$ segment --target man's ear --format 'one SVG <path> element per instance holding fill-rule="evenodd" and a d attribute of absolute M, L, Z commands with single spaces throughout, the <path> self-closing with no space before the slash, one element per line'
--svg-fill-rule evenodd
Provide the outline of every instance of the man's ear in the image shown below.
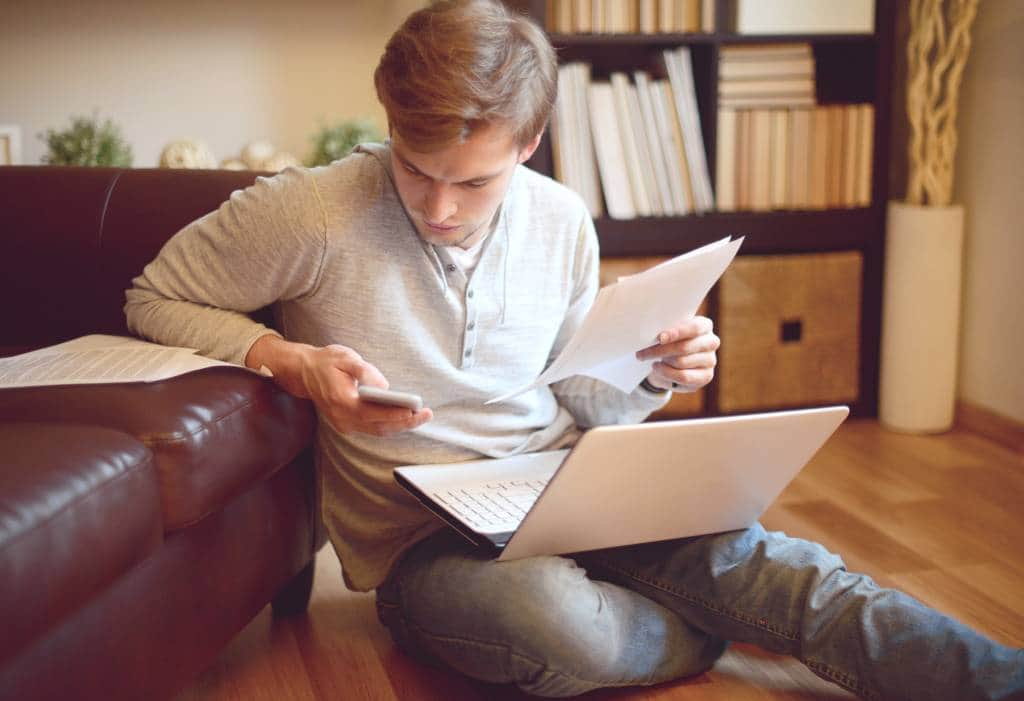
<path fill-rule="evenodd" d="M 536 135 L 532 140 L 521 149 L 518 158 L 518 163 L 521 164 L 528 160 L 533 154 L 539 145 L 543 132 Z"/>

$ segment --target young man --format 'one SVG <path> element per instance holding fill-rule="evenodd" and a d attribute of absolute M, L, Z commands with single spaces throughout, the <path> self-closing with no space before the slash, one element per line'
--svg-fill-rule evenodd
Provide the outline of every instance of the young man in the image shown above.
<path fill-rule="evenodd" d="M 1006 699 L 1024 689 L 1024 653 L 1000 646 L 895 591 L 878 589 L 868 577 L 846 573 L 840 560 L 814 544 L 753 528 L 738 532 L 562 557 L 540 557 L 499 564 L 474 551 L 397 487 L 391 475 L 395 465 L 460 461 L 563 447 L 585 426 L 642 420 L 674 391 L 691 391 L 711 381 L 718 342 L 709 319 L 696 318 L 669 330 L 641 356 L 658 360 L 646 380 L 628 395 L 589 378 L 573 377 L 492 406 L 484 401 L 534 379 L 570 339 L 597 293 L 598 248 L 594 229 L 579 196 L 521 166 L 537 146 L 554 100 L 557 64 L 542 31 L 495 3 L 439 2 L 413 14 L 390 40 L 374 78 L 389 120 L 390 144 L 361 146 L 345 160 L 314 170 L 292 169 L 235 194 L 221 208 L 179 231 L 128 292 L 128 324 L 141 335 L 268 371 L 285 390 L 315 402 L 320 420 L 317 442 L 323 517 L 351 589 L 377 589 L 379 615 L 402 647 L 483 680 L 513 683 L 534 694 L 564 697 L 604 686 L 650 684 L 700 672 L 713 663 L 731 638 L 797 656 L 817 673 L 867 698 Z M 416 412 L 359 401 L 358 383 L 418 392 L 430 407 Z M 252 321 L 244 313 L 276 302 L 278 334 Z"/>

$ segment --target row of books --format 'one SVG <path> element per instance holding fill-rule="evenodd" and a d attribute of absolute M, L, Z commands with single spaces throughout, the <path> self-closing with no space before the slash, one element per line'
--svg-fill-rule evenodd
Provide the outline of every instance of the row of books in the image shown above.
<path fill-rule="evenodd" d="M 611 73 L 608 81 L 591 80 L 589 64 L 576 62 L 562 65 L 559 70 L 559 92 L 551 127 L 555 177 L 582 195 L 592 216 L 602 216 L 606 205 L 608 216 L 618 219 L 653 216 L 680 216 L 713 210 L 715 206 L 698 111 L 689 51 L 686 47 L 662 52 L 667 79 L 654 79 L 644 71 L 636 71 L 631 78 L 624 72 Z"/>
<path fill-rule="evenodd" d="M 813 106 L 816 98 L 815 61 L 812 46 L 806 42 L 768 45 L 727 45 L 721 47 L 718 60 L 718 98 L 720 107 L 780 107 Z"/>
<path fill-rule="evenodd" d="M 548 0 L 546 25 L 549 32 L 566 34 L 581 33 L 635 33 L 643 34 L 711 32 L 715 30 L 715 0 Z"/>
<path fill-rule="evenodd" d="M 718 211 L 754 211 L 842 208 L 869 206 L 871 200 L 874 112 L 872 104 L 852 104 L 778 109 L 744 109 L 720 108 L 718 113 L 715 187 Z"/>

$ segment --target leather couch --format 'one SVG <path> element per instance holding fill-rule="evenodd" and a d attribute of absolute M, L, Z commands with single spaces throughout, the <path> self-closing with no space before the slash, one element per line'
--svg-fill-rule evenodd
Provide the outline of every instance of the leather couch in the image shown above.
<path fill-rule="evenodd" d="M 305 611 L 312 583 L 314 554 L 323 541 L 318 522 L 310 445 L 315 424 L 312 406 L 279 390 L 273 382 L 239 368 L 217 367 L 158 382 L 0 389 L 0 699 L 167 699 L 214 660 L 225 644 L 270 602 L 276 615 Z M 0 357 L 94 333 L 128 335 L 123 314 L 124 290 L 169 237 L 188 222 L 216 208 L 234 190 L 253 183 L 255 172 L 39 167 L 1 167 L 0 172 Z"/>

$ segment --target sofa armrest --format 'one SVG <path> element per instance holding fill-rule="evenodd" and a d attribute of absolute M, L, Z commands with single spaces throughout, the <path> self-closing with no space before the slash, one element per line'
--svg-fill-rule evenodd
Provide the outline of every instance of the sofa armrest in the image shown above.
<path fill-rule="evenodd" d="M 316 422 L 311 402 L 290 396 L 270 380 L 240 368 L 214 367 L 151 383 L 123 383 L 99 385 L 70 385 L 0 390 L 0 421 L 39 421 L 90 424 L 119 430 L 137 438 L 152 451 L 159 476 L 162 512 L 166 532 L 194 523 L 232 499 L 254 482 L 266 478 L 298 456 L 311 442 Z"/>

